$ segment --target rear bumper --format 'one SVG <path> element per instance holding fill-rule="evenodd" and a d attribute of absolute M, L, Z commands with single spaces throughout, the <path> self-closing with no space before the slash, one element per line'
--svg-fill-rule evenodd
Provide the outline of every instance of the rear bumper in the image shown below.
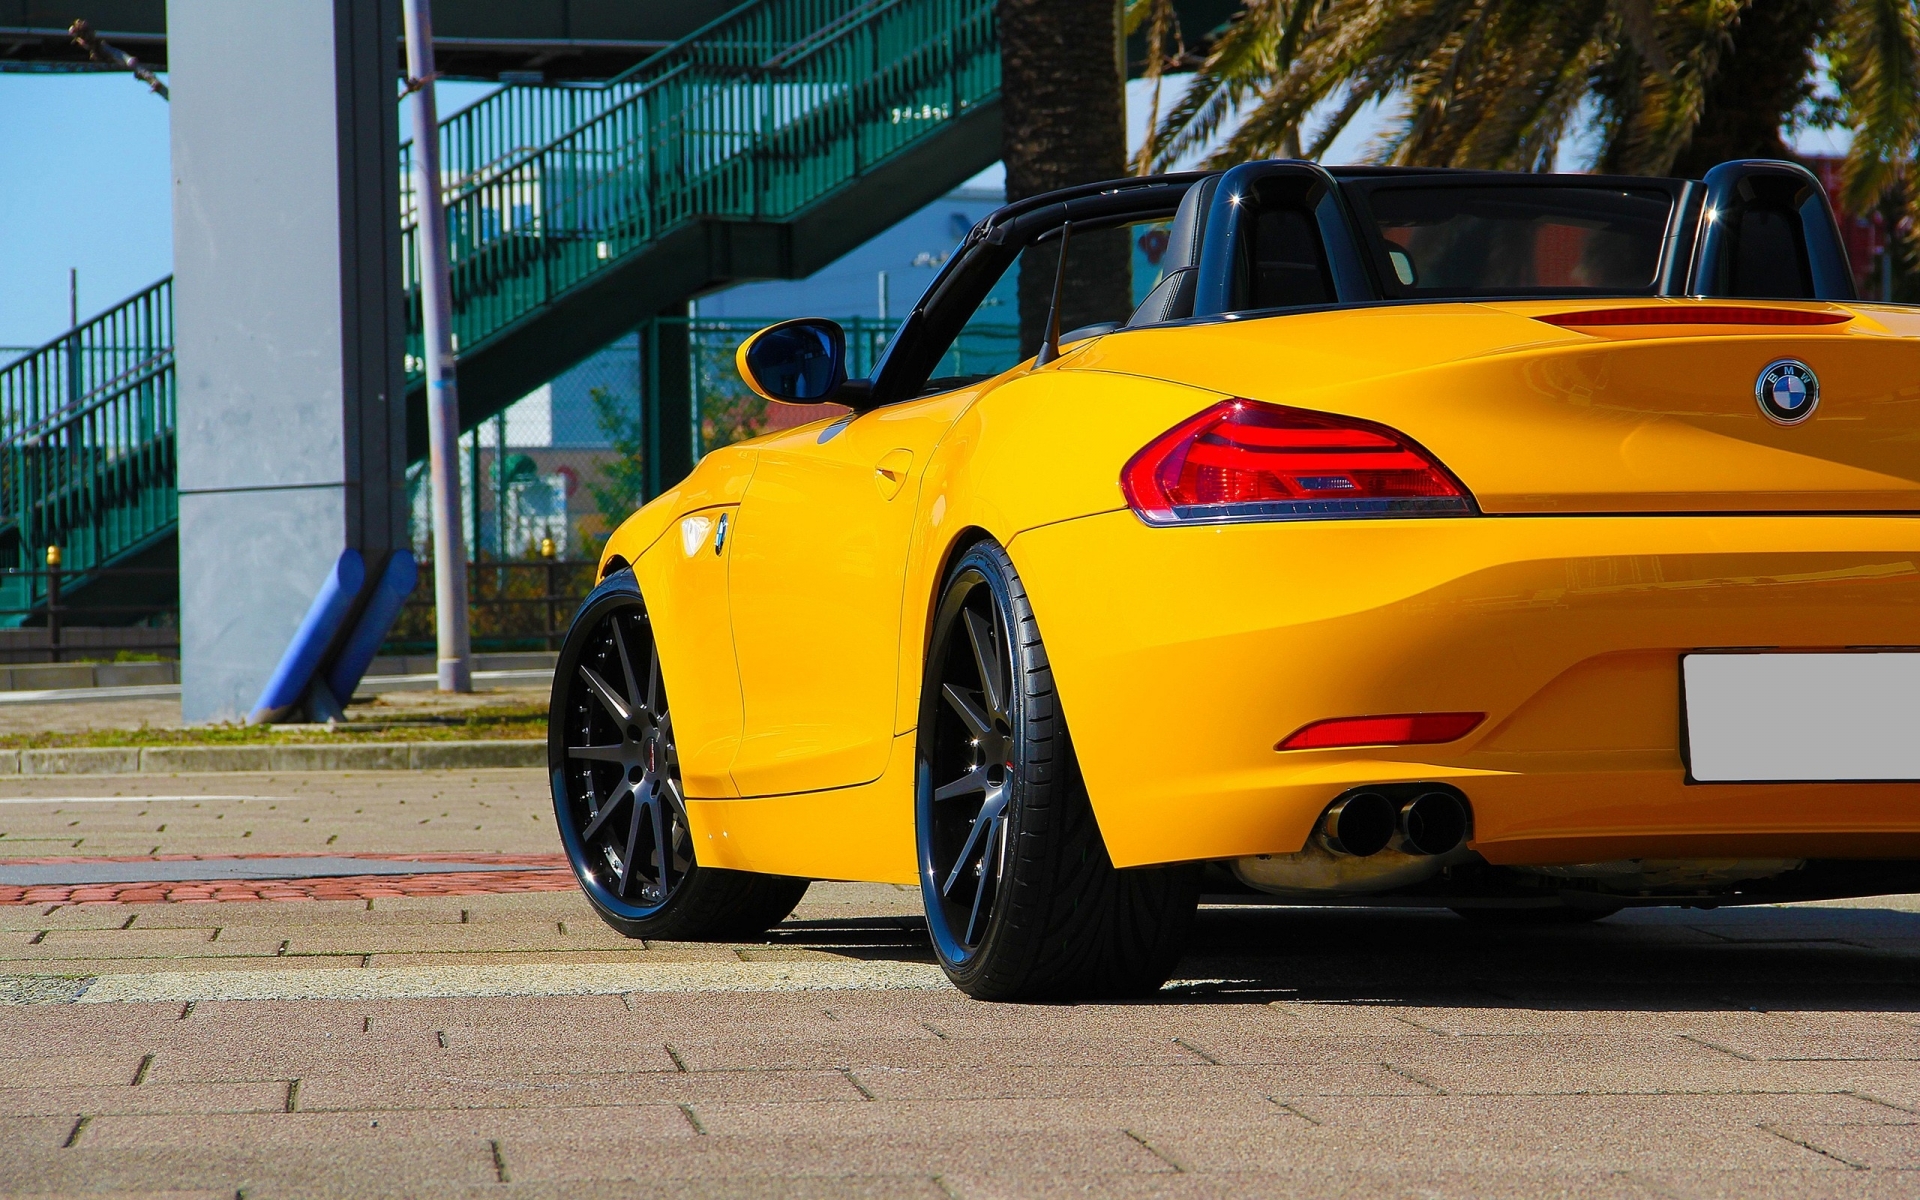
<path fill-rule="evenodd" d="M 1474 805 L 1473 847 L 1490 862 L 1517 865 L 1701 856 L 1920 857 L 1920 784 L 1687 784 L 1680 754 L 1679 654 L 1704 647 L 1920 646 L 1920 516 L 1497 517 L 1150 528 L 1123 511 L 1027 530 L 1008 546 L 1033 602 L 1094 806 L 1112 857 L 1119 866 L 1297 851 L 1328 801 L 1356 784 L 1448 780 Z M 1275 752 L 1274 743 L 1309 722 L 1331 717 L 1427 711 L 1482 711 L 1489 718 L 1465 739 L 1444 746 Z"/>

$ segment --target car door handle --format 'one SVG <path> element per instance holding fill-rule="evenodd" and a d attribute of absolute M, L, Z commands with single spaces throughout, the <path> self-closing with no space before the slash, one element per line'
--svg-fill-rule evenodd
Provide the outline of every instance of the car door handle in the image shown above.
<path fill-rule="evenodd" d="M 899 493 L 913 462 L 913 453 L 905 449 L 894 449 L 884 456 L 875 467 L 875 483 L 884 499 L 891 500 Z"/>

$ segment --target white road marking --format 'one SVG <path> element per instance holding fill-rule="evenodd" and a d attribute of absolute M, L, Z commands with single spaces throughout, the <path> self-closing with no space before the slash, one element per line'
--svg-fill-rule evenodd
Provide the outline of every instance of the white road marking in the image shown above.
<path fill-rule="evenodd" d="M 177 795 L 85 796 L 61 796 L 47 797 L 25 796 L 0 796 L 0 804 L 136 803 L 179 801 L 264 801 L 289 802 L 287 797 L 252 795 L 181 794 Z"/>
<path fill-rule="evenodd" d="M 440 683 L 436 674 L 366 676 L 355 689 L 356 694 L 376 694 L 392 691 L 436 691 Z M 476 685 L 506 686 L 550 684 L 553 674 L 552 668 L 535 668 L 510 670 L 474 671 L 471 678 Z"/>
<path fill-rule="evenodd" d="M 0 692 L 0 705 L 63 703 L 147 699 L 178 699 L 182 691 L 179 684 L 113 686 L 64 689 L 46 689 Z"/>
<path fill-rule="evenodd" d="M 565 872 L 566 866 L 505 860 L 492 862 L 355 858 L 344 856 L 287 856 L 283 857 L 223 858 L 214 857 L 177 860 L 43 863 L 19 865 L 0 859 L 0 886 L 41 887 L 148 883 L 289 880 L 381 876 L 403 876 L 482 872 Z"/>
<path fill-rule="evenodd" d="M 228 970 L 67 977 L 43 975 L 0 975 L 0 1006 L 42 1003 L 179 1003 L 190 1001 L 276 1000 L 384 1000 L 518 996 L 602 995 L 628 993 L 768 992 L 847 990 L 935 990 L 949 986 L 940 970 L 932 964 L 854 960 L 778 962 L 624 963 Z"/>

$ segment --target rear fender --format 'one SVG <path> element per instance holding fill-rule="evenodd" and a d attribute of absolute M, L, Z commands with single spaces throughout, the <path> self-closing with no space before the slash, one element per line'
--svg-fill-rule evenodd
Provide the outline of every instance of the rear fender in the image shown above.
<path fill-rule="evenodd" d="M 1021 531 L 1125 506 L 1118 479 L 1124 463 L 1157 434 L 1222 398 L 1219 393 L 1144 377 L 1048 367 L 1013 378 L 985 394 L 962 414 L 932 454 L 920 491 L 915 538 L 906 564 L 896 731 L 904 734 L 915 727 L 933 614 L 947 566 L 974 541 L 986 536 L 1010 550 Z M 1060 363 L 1068 368 L 1082 356 L 1071 351 Z"/>

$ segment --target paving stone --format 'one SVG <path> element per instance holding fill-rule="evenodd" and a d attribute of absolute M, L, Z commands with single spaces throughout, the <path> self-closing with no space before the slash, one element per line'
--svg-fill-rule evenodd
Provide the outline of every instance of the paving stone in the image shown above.
<path fill-rule="evenodd" d="M 1141 1003 L 982 1005 L 953 991 L 711 992 L 384 1000 L 0 1005 L 0 1194 L 151 1193 L 269 1196 L 946 1196 L 1617 1198 L 1915 1197 L 1920 1191 L 1920 898 L 1719 911 L 1626 913 L 1587 930 L 1492 932 L 1442 913 L 1224 908 L 1202 914 L 1178 986 Z M 365 961 L 403 967 L 629 964 L 928 963 L 914 888 L 817 883 L 790 921 L 749 944 L 631 942 L 605 927 L 576 892 L 203 903 L 0 905 L 0 976 L 73 995 L 58 976 L 213 971 L 360 971 Z M 555 853 L 550 807 L 539 771 L 48 778 L 14 777 L 8 792 L 58 797 L 145 790 L 116 802 L 0 806 L 0 859 L 115 853 Z"/>
<path fill-rule="evenodd" d="M 1914 1184 L 1920 1185 L 1920 1119 L 1910 1118 L 1901 1121 L 1795 1122 L 1770 1123 L 1765 1127 L 1767 1132 L 1800 1144 L 1809 1150 L 1858 1169 L 1914 1172 Z"/>
<path fill-rule="evenodd" d="M 1198 1063 L 1176 1066 L 1133 1066 L 1129 1068 L 1051 1066 L 938 1068 L 859 1065 L 856 1069 L 861 1085 L 881 1100 L 1027 1100 L 1031 1099 L 1136 1100 L 1204 1105 L 1222 1099 L 1273 1096 L 1430 1095 L 1433 1089 L 1379 1064 L 1321 1066 L 1299 1072 L 1263 1067 L 1221 1067 Z"/>
<path fill-rule="evenodd" d="M 1024 1130 L 1002 1128 L 996 1135 L 960 1143 L 939 1134 L 892 1133 L 882 1136 L 832 1137 L 800 1132 L 759 1136 L 695 1136 L 676 1142 L 672 1155 L 650 1154 L 646 1143 L 608 1139 L 585 1145 L 577 1141 L 523 1143 L 509 1148 L 516 1177 L 582 1180 L 641 1177 L 714 1179 L 792 1173 L 867 1176 L 895 1173 L 910 1163 L 915 1173 L 938 1175 L 963 1169 L 1013 1173 L 1075 1171 L 1090 1180 L 1139 1172 L 1170 1173 L 1172 1168 L 1122 1131 Z"/>
<path fill-rule="evenodd" d="M 375 1197 L 445 1195 L 457 1188 L 497 1186 L 498 1174 L 487 1142 L 452 1145 L 428 1138 L 327 1146 L 325 1153 L 288 1153 L 286 1146 L 242 1146 L 224 1137 L 230 1130 L 219 1118 L 193 1126 L 174 1118 L 177 1137 L 165 1144 L 90 1146 L 91 1123 L 76 1146 L 0 1155 L 0 1194 L 80 1194 L 161 1192 L 183 1186 L 222 1194 Z"/>
<path fill-rule="evenodd" d="M 285 1111 L 288 1084 L 282 1080 L 241 1083 L 160 1083 L 150 1076 L 135 1087 L 123 1078 L 118 1085 L 82 1086 L 63 1083 L 55 1086 L 0 1086 L 0 1115 L 9 1118 L 62 1114 L 190 1114 L 220 1112 L 264 1112 Z"/>
<path fill-rule="evenodd" d="M 781 1071 L 625 1074 L 614 1070 L 565 1074 L 471 1072 L 437 1068 L 417 1070 L 397 1079 L 392 1072 L 321 1073 L 302 1081 L 303 1104 L 313 1109 L 425 1109 L 449 1111 L 466 1109 L 705 1104 L 724 1102 L 865 1102 L 841 1073 Z"/>
<path fill-rule="evenodd" d="M 13 1087 L 45 1087 L 103 1085 L 129 1085 L 139 1069 L 142 1055 L 139 1051 L 106 1053 L 101 1052 L 52 1055 L 43 1054 L 45 1047 L 34 1047 L 40 1055 L 0 1058 L 0 1080 Z"/>

